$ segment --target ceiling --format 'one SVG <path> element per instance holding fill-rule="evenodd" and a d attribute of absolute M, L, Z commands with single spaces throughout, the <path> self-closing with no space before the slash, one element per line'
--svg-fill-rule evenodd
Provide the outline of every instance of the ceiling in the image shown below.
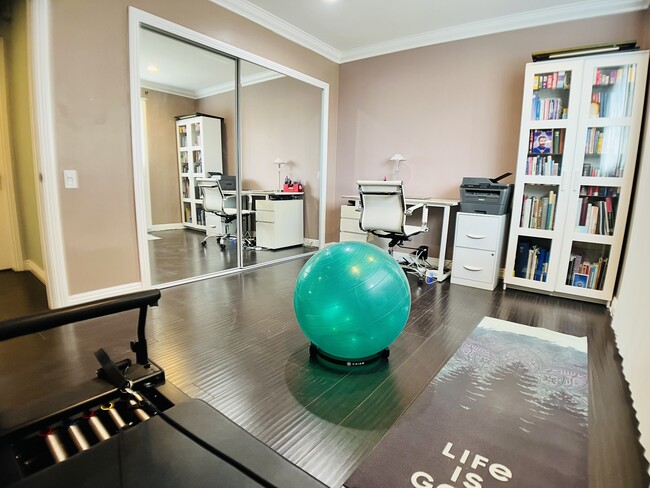
<path fill-rule="evenodd" d="M 403 0 L 210 0 L 338 63 L 342 63 L 417 47 L 484 35 L 561 22 L 647 9 L 650 4 L 649 0 L 519 0 Z"/>
<path fill-rule="evenodd" d="M 180 96 L 197 99 L 234 90 L 236 73 L 235 60 L 206 48 L 201 47 L 152 30 L 142 28 L 140 32 L 138 68 L 142 87 Z M 281 74 L 248 62 L 242 62 L 241 67 L 242 86 L 245 86 L 282 77 Z M 149 67 L 155 67 L 155 71 L 149 71 Z"/>

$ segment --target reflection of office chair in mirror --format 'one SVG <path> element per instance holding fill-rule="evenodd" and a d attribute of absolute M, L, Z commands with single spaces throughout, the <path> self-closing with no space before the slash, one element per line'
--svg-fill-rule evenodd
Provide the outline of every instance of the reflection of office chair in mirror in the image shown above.
<path fill-rule="evenodd" d="M 226 207 L 226 202 L 236 200 L 236 195 L 228 196 L 224 196 L 222 189 L 218 180 L 199 181 L 199 186 L 202 192 L 202 203 L 204 211 L 213 213 L 220 217 L 224 228 L 224 233 L 216 235 L 208 235 L 206 232 L 206 236 L 201 243 L 205 247 L 207 240 L 211 237 L 215 237 L 222 250 L 224 250 L 226 246 L 225 242 L 232 236 L 228 230 L 229 226 L 237 217 L 237 207 Z M 241 209 L 242 216 L 249 216 L 253 211 L 246 209 Z"/>
<path fill-rule="evenodd" d="M 369 232 L 378 237 L 389 239 L 388 252 L 392 255 L 395 246 L 416 250 L 415 259 L 404 263 L 408 265 L 405 270 L 415 272 L 420 280 L 423 280 L 428 263 L 423 260 L 427 257 L 422 255 L 422 247 L 416 248 L 410 248 L 403 245 L 404 241 L 409 241 L 412 236 L 428 231 L 428 209 L 426 205 L 418 204 L 407 208 L 405 204 L 402 181 L 357 181 L 361 205 L 361 214 L 359 223 L 361 230 Z M 419 226 L 406 224 L 406 217 L 413 215 L 414 210 L 422 209 L 422 220 Z"/>

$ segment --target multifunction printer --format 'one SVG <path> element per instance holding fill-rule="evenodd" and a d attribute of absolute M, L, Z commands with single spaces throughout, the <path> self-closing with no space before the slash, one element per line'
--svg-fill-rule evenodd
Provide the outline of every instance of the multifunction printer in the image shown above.
<path fill-rule="evenodd" d="M 461 212 L 497 215 L 502 215 L 510 212 L 510 208 L 513 188 L 513 184 L 501 184 L 499 181 L 513 174 L 509 172 L 495 178 L 477 177 L 464 177 L 460 189 L 461 198 L 460 207 Z"/>

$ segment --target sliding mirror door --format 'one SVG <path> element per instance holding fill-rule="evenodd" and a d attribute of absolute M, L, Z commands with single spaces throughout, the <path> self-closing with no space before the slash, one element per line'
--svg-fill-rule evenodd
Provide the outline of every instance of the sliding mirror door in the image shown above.
<path fill-rule="evenodd" d="M 324 236 L 325 181 L 326 167 L 328 85 L 316 79 L 167 21 L 132 8 L 130 12 L 132 111 L 136 205 L 143 286 L 164 287 L 271 262 L 291 259 L 317 250 Z M 204 197 L 205 193 L 214 194 L 215 188 L 219 195 L 211 205 Z"/>
<path fill-rule="evenodd" d="M 147 240 L 151 285 L 158 285 L 192 278 L 238 267 L 237 233 L 236 212 L 235 184 L 237 163 L 236 138 L 236 60 L 205 48 L 150 29 L 140 28 L 139 71 L 141 91 L 142 134 L 147 206 Z"/>
<path fill-rule="evenodd" d="M 246 266 L 285 258 L 317 250 L 319 239 L 319 181 L 321 140 L 321 107 L 323 90 L 310 84 L 246 61 L 240 60 L 240 80 L 239 95 L 241 142 L 241 170 L 242 192 L 253 211 L 245 229 L 254 241 L 244 240 L 243 261 Z"/>

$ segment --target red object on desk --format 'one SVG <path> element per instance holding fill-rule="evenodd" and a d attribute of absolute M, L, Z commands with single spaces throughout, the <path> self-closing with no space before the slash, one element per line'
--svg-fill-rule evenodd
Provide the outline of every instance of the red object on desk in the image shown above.
<path fill-rule="evenodd" d="M 283 192 L 302 192 L 303 188 L 302 184 L 287 184 L 285 183 L 283 188 Z"/>

